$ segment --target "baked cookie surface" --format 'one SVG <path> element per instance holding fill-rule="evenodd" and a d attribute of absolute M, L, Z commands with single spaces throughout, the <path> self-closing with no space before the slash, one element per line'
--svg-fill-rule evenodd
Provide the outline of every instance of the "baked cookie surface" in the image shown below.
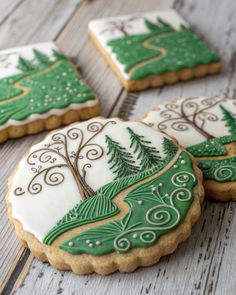
<path fill-rule="evenodd" d="M 141 266 L 153 265 L 164 255 L 172 253 L 180 242 L 187 238 L 190 234 L 192 226 L 199 218 L 203 196 L 202 178 L 201 173 L 194 163 L 191 156 L 168 137 L 158 132 L 141 122 L 125 122 L 118 119 L 95 118 L 85 122 L 73 124 L 61 130 L 52 132 L 40 143 L 32 147 L 28 154 L 21 160 L 14 174 L 9 180 L 9 191 L 7 197 L 9 214 L 19 237 L 35 256 L 43 260 L 47 260 L 54 266 L 60 269 L 71 269 L 78 274 L 86 274 L 94 272 L 104 275 L 115 271 L 130 272 Z"/>
<path fill-rule="evenodd" d="M 222 201 L 231 200 L 236 200 L 236 120 L 235 116 L 236 112 L 236 100 L 224 97 L 191 97 L 186 99 L 174 100 L 159 106 L 155 109 L 146 115 L 143 121 L 156 129 L 165 133 L 177 139 L 179 143 L 183 146 L 197 159 L 199 168 L 202 170 L 204 177 L 204 184 L 206 191 L 206 195 L 210 198 Z"/>
<path fill-rule="evenodd" d="M 64 124 L 68 124 L 78 120 L 91 118 L 99 113 L 98 100 L 90 89 L 80 78 L 75 68 L 70 62 L 60 51 L 54 43 L 50 42 L 24 46 L 0 51 L 0 143 L 10 138 L 20 137 L 26 134 L 31 134 L 39 132 L 45 129 L 52 129 Z"/>
<path fill-rule="evenodd" d="M 89 32 L 94 42 L 117 75 L 119 79 L 127 90 L 134 91 L 142 90 L 151 87 L 157 87 L 166 84 L 174 83 L 180 80 L 188 80 L 194 77 L 202 76 L 219 72 L 221 69 L 220 58 L 214 51 L 209 48 L 207 44 L 194 33 L 188 25 L 178 14 L 175 10 L 168 10 L 164 11 L 157 11 L 141 14 L 111 17 L 103 19 L 91 21 L 89 24 Z"/>

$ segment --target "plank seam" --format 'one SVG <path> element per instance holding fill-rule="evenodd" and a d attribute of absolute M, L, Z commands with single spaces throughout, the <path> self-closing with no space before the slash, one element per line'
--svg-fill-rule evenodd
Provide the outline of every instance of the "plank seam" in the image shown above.
<path fill-rule="evenodd" d="M 26 0 L 21 0 L 20 2 L 16 3 L 13 7 L 4 18 L 0 21 L 0 25 L 2 25 L 11 15 L 21 4 L 24 4 L 22 3 Z"/>

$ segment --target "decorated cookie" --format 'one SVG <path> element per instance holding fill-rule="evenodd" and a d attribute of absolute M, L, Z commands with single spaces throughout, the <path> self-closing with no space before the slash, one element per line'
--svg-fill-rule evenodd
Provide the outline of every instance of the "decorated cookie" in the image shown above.
<path fill-rule="evenodd" d="M 192 226 L 200 215 L 200 204 L 203 198 L 203 190 L 200 171 L 194 163 L 191 156 L 168 137 L 158 132 L 141 122 L 127 122 L 117 119 L 96 118 L 82 123 L 77 123 L 48 135 L 44 141 L 32 147 L 28 154 L 21 161 L 9 182 L 9 192 L 7 198 L 9 213 L 19 237 L 35 256 L 43 260 L 47 260 L 55 267 L 61 269 L 70 269 L 79 274 L 86 274 L 94 272 L 104 275 L 115 271 L 130 272 L 141 266 L 155 264 L 162 256 L 173 252 L 179 243 L 188 237 Z"/>
<path fill-rule="evenodd" d="M 157 87 L 166 84 L 171 84 L 181 80 L 188 80 L 194 77 L 198 77 L 219 72 L 221 69 L 220 58 L 214 51 L 210 49 L 206 43 L 194 33 L 188 25 L 178 14 L 175 10 L 167 10 L 133 15 L 112 17 L 96 20 L 89 23 L 89 32 L 95 44 L 102 53 L 126 89 L 132 91 L 142 90 L 151 87 Z"/>
<path fill-rule="evenodd" d="M 199 168 L 202 170 L 204 177 L 204 184 L 207 196 L 213 199 L 224 201 L 232 199 L 236 201 L 236 107 L 236 100 L 222 97 L 191 97 L 186 99 L 172 101 L 160 106 L 147 114 L 143 121 L 157 129 L 177 139 L 181 145 L 185 146 L 190 153 L 197 159 Z"/>
<path fill-rule="evenodd" d="M 26 134 L 31 134 L 39 132 L 45 129 L 53 129 L 63 124 L 67 124 L 84 119 L 91 118 L 99 113 L 98 102 L 95 96 L 86 84 L 80 78 L 75 68 L 66 57 L 62 54 L 54 43 L 50 42 L 9 49 L 0 51 L 0 143 L 10 138 L 20 137 Z"/>

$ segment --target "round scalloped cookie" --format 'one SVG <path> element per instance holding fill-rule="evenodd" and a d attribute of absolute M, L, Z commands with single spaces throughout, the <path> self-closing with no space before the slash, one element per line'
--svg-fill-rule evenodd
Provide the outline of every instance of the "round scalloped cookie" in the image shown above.
<path fill-rule="evenodd" d="M 41 142 L 33 146 L 28 153 L 20 162 L 16 170 L 9 180 L 9 191 L 7 197 L 9 215 L 20 239 L 40 260 L 48 260 L 50 264 L 59 269 L 69 269 L 79 274 L 88 274 L 94 272 L 105 275 L 118 270 L 122 272 L 133 272 L 137 267 L 155 264 L 163 256 L 171 253 L 176 249 L 177 245 L 189 236 L 193 225 L 199 217 L 204 193 L 202 183 L 202 175 L 190 155 L 167 136 L 140 122 L 125 122 L 119 119 L 104 119 L 100 117 L 81 123 L 76 123 L 65 128 L 51 133 Z"/>

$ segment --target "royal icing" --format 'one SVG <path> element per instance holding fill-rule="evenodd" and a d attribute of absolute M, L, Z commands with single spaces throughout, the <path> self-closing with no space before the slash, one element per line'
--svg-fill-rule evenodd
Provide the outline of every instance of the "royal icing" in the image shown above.
<path fill-rule="evenodd" d="M 40 119 L 46 118 L 52 115 L 61 115 L 70 110 L 77 110 L 81 108 L 93 106 L 97 104 L 97 100 L 95 96 L 85 83 L 81 80 L 73 66 L 63 54 L 59 50 L 53 42 L 44 43 L 14 48 L 0 51 L 0 130 L 10 126 L 21 125 Z"/>
<path fill-rule="evenodd" d="M 130 242 L 130 246 L 125 251 L 134 247 L 145 247 L 154 243 L 160 235 L 164 234 L 175 228 L 184 218 L 193 200 L 193 189 L 197 182 L 190 158 L 186 152 L 181 152 L 174 142 L 164 135 L 154 130 L 145 124 L 138 122 L 124 122 L 118 119 L 110 119 L 96 118 L 85 122 L 74 124 L 63 129 L 52 133 L 42 142 L 32 147 L 27 156 L 22 159 L 12 181 L 9 193 L 9 200 L 12 206 L 12 217 L 20 221 L 25 231 L 32 233 L 42 242 L 50 245 L 60 235 L 74 228 L 79 228 L 88 223 L 94 224 L 93 233 L 87 231 L 81 232 L 82 238 L 72 236 L 69 241 L 65 240 L 59 247 L 72 254 L 87 253 L 98 255 L 122 250 L 121 236 L 126 236 L 126 231 L 132 229 L 132 237 L 137 235 L 137 242 Z M 97 221 L 105 220 L 121 212 L 115 199 L 121 191 L 135 184 L 137 186 L 124 197 L 124 202 L 128 202 L 129 212 L 124 217 L 114 222 L 104 222 L 102 229 L 95 225 Z M 106 242 L 106 233 L 113 225 L 118 228 L 121 224 L 126 226 Z M 147 230 L 152 237 L 149 242 L 145 243 Z M 140 224 L 136 224 L 137 216 L 141 217 Z M 157 175 L 154 179 L 148 180 L 153 175 Z M 145 182 L 139 186 L 140 180 Z"/>
<path fill-rule="evenodd" d="M 185 146 L 194 156 L 199 158 L 199 166 L 202 170 L 206 179 L 212 179 L 219 182 L 236 181 L 236 169 L 234 153 L 228 145 L 235 145 L 236 139 L 236 100 L 224 97 L 192 97 L 169 102 L 148 113 L 143 121 L 153 127 L 177 139 L 181 145 Z M 206 159 L 211 157 L 215 159 Z"/>
<path fill-rule="evenodd" d="M 210 49 L 205 42 L 198 37 L 189 27 L 185 21 L 181 18 L 175 10 L 168 10 L 166 11 L 157 11 L 148 13 L 123 16 L 111 17 L 93 21 L 89 23 L 89 29 L 112 60 L 119 69 L 121 74 L 124 79 L 140 80 L 151 75 L 159 75 L 169 71 L 174 72 L 187 68 L 193 68 L 200 64 L 208 64 L 214 62 L 219 61 L 219 56 Z"/>

